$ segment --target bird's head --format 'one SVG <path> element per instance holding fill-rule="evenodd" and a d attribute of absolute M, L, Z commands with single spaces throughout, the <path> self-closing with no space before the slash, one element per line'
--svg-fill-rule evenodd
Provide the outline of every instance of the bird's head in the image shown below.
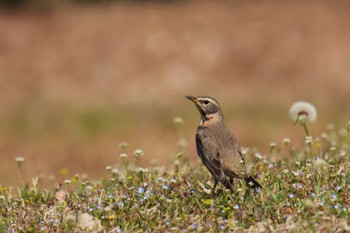
<path fill-rule="evenodd" d="M 220 107 L 218 103 L 214 98 L 206 96 L 200 96 L 196 97 L 192 96 L 186 96 L 186 98 L 187 98 L 193 102 L 194 102 L 201 115 L 201 117 L 203 120 L 207 120 L 213 118 L 214 116 L 221 120 L 223 119 L 223 116 Z"/>

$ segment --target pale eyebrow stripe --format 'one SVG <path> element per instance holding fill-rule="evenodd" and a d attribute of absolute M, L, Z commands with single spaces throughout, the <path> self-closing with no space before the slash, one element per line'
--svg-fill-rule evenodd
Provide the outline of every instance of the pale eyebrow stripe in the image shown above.
<path fill-rule="evenodd" d="M 202 101 L 208 100 L 208 101 L 217 105 L 219 104 L 214 100 L 210 98 L 203 98 Z"/>

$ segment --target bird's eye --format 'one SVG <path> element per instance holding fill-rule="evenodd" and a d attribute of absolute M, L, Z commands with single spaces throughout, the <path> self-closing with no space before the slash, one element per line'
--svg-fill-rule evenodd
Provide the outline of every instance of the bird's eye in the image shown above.
<path fill-rule="evenodd" d="M 204 104 L 209 104 L 209 101 L 208 100 L 204 100 Z"/>

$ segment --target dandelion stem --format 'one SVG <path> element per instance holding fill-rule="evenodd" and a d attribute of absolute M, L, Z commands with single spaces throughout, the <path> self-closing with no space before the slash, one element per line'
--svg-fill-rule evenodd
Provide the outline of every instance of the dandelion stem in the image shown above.
<path fill-rule="evenodd" d="M 310 134 L 306 123 L 303 123 L 302 125 L 304 129 L 306 136 L 310 136 Z"/>

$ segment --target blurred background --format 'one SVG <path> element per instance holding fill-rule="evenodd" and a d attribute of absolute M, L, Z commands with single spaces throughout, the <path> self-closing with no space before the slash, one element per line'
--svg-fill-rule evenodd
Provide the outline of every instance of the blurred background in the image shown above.
<path fill-rule="evenodd" d="M 134 150 L 139 148 L 144 151 L 143 165 L 148 167 L 153 159 L 166 166 L 180 150 L 178 145 L 179 133 L 187 142 L 185 152 L 193 162 L 198 161 L 195 149 L 194 136 L 199 120 L 199 112 L 184 95 L 207 95 L 215 97 L 221 104 L 227 124 L 244 147 L 258 148 L 261 153 L 268 154 L 271 141 L 280 144 L 284 137 L 290 137 L 295 144 L 303 144 L 304 138 L 303 128 L 294 126 L 288 115 L 289 108 L 295 101 L 304 100 L 313 103 L 318 111 L 318 120 L 310 126 L 311 135 L 317 136 L 324 131 L 327 124 L 331 122 L 337 127 L 343 127 L 350 118 L 349 91 L 350 77 L 350 9 L 347 1 L 143 1 L 85 1 L 9 0 L 0 2 L 0 84 L 1 88 L 0 109 L 0 185 L 16 185 L 20 181 L 15 157 L 25 157 L 25 170 L 27 177 L 41 175 L 44 179 L 53 175 L 58 180 L 84 173 L 93 179 L 106 176 L 105 166 L 119 163 L 120 143 L 128 142 L 127 154 L 131 157 Z M 180 133 L 174 127 L 173 121 L 174 117 L 180 117 L 185 121 Z"/>

